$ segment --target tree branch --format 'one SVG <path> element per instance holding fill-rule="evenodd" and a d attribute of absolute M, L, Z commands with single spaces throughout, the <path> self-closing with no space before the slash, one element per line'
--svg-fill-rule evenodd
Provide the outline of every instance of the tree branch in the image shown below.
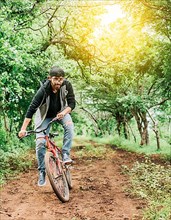
<path fill-rule="evenodd" d="M 149 109 L 153 108 L 153 107 L 161 105 L 170 99 L 168 98 L 163 99 L 161 102 L 160 102 L 156 104 L 149 107 Z"/>
<path fill-rule="evenodd" d="M 163 10 L 161 11 L 171 12 L 171 10 L 169 10 L 169 7 L 163 6 L 159 6 L 150 4 L 148 1 L 148 4 L 146 0 L 141 0 L 142 4 L 149 8 L 157 10 Z"/>

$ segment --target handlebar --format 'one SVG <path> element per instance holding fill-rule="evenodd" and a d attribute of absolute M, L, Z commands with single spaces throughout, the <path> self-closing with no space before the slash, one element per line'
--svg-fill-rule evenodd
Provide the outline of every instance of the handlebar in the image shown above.
<path fill-rule="evenodd" d="M 38 131 L 34 130 L 26 131 L 26 132 L 25 136 L 20 138 L 21 139 L 26 137 L 34 133 L 37 133 L 44 132 L 48 129 L 51 124 L 57 120 L 56 116 L 55 118 L 54 118 L 50 121 L 46 127 L 47 128 L 43 128 L 43 129 Z"/>

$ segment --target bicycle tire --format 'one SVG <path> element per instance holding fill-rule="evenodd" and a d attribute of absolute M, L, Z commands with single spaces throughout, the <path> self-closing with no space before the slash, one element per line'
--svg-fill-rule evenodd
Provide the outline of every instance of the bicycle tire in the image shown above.
<path fill-rule="evenodd" d="M 47 174 L 51 185 L 54 191 L 57 196 L 62 202 L 66 202 L 69 201 L 69 187 L 67 182 L 66 177 L 63 171 L 63 169 L 61 175 L 59 172 L 60 169 L 59 168 L 57 165 L 56 160 L 56 158 L 54 157 L 52 152 L 47 151 L 45 155 L 45 165 Z"/>
<path fill-rule="evenodd" d="M 66 178 L 68 185 L 69 189 L 72 189 L 73 187 L 72 181 L 72 177 L 69 166 L 67 165 L 65 165 L 65 172 Z"/>

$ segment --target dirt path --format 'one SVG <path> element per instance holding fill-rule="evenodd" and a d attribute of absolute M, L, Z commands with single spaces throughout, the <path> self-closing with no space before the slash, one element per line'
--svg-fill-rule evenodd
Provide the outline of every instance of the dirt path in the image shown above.
<path fill-rule="evenodd" d="M 135 161 L 136 159 L 133 154 L 117 150 L 102 159 L 94 158 L 90 158 L 78 159 L 75 155 L 75 165 L 73 166 L 72 173 L 74 187 L 70 192 L 70 201 L 67 203 L 61 203 L 54 194 L 48 180 L 46 186 L 42 187 L 37 187 L 37 172 L 36 168 L 32 169 L 18 177 L 17 179 L 9 182 L 1 192 L 1 200 L 2 208 L 0 220 L 138 220 L 142 219 L 142 207 L 144 206 L 143 202 L 135 198 L 130 198 L 124 190 L 129 183 L 127 177 L 121 173 L 121 165 L 129 165 Z"/>

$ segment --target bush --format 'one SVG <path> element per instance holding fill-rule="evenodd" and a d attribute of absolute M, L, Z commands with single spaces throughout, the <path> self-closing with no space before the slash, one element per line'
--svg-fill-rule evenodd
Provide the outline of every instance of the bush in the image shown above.
<path fill-rule="evenodd" d="M 7 134 L 1 127 L 0 129 L 0 136 L 1 140 L 0 145 L 0 165 L 1 169 L 0 172 L 0 184 L 4 183 L 7 179 L 11 178 L 17 173 L 26 169 L 31 166 L 33 160 L 29 159 L 28 160 L 29 149 L 31 149 L 33 145 L 33 138 L 31 138 L 31 137 L 26 140 L 22 141 L 19 140 L 16 135 L 11 133 Z"/>
<path fill-rule="evenodd" d="M 132 185 L 131 189 L 129 189 L 132 194 L 137 195 L 142 198 L 147 200 L 148 204 L 149 204 L 145 211 L 144 212 L 144 218 L 142 219 L 153 220 L 167 220 L 171 219 L 171 212 L 170 208 L 171 200 L 170 194 L 171 190 L 171 166 L 169 165 L 167 166 L 157 165 L 149 160 L 148 160 L 144 163 L 142 163 L 136 162 L 131 170 L 129 170 L 126 166 L 126 170 L 130 176 L 131 181 Z"/>

